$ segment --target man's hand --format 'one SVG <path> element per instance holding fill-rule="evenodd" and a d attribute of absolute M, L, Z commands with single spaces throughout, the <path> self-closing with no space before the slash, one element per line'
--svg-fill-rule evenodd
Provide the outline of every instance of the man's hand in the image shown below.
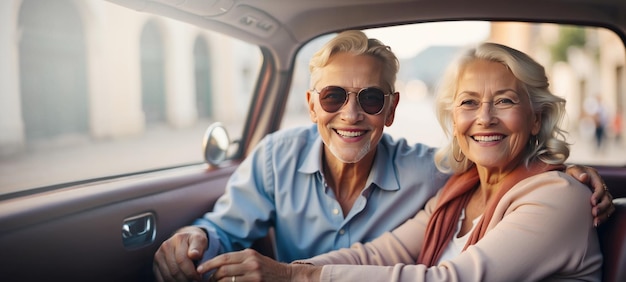
<path fill-rule="evenodd" d="M 208 243 L 208 239 L 205 232 L 201 229 L 197 227 L 189 226 L 180 229 L 170 238 L 162 243 L 160 247 L 154 255 L 153 270 L 157 281 L 187 281 L 191 280 L 200 281 L 202 276 L 197 272 L 194 262 L 201 259 L 203 254 L 207 247 Z"/>
<path fill-rule="evenodd" d="M 596 170 L 592 167 L 576 165 L 569 165 L 567 168 L 566 173 L 572 176 L 576 179 L 590 187 L 592 189 L 593 193 L 591 197 L 592 213 L 594 217 L 593 223 L 596 228 L 610 217 L 609 216 L 616 210 L 612 202 L 613 198 L 611 194 L 610 194 L 606 185 Z"/>
<path fill-rule="evenodd" d="M 319 277 L 321 272 L 321 267 L 303 264 L 287 264 L 278 262 L 251 249 L 246 249 L 242 251 L 227 253 L 218 256 L 199 265 L 198 272 L 204 273 L 215 269 L 209 281 L 218 282 L 245 281 L 273 281 L 277 282 L 284 281 L 319 281 Z"/>

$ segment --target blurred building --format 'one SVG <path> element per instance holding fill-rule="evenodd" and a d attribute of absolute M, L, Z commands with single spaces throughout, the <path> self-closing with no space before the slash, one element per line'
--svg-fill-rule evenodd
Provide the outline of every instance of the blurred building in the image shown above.
<path fill-rule="evenodd" d="M 19 150 L 29 143 L 57 138 L 85 137 L 95 139 L 115 138 L 140 134 L 150 126 L 165 125 L 177 128 L 189 126 L 198 120 L 218 117 L 222 122 L 238 118 L 247 111 L 247 102 L 254 85 L 261 58 L 259 50 L 241 42 L 179 22 L 130 10 L 105 1 L 83 0 L 8 0 L 0 2 L 0 57 L 4 58 L 0 70 L 0 153 Z M 214 107 L 216 101 L 222 107 Z"/>
<path fill-rule="evenodd" d="M 5 59 L 0 67 L 0 154 L 21 149 L 31 142 L 61 138 L 111 139 L 141 134 L 152 126 L 186 127 L 204 119 L 226 122 L 239 120 L 247 110 L 261 58 L 259 48 L 183 23 L 134 11 L 100 0 L 0 0 L 0 57 Z M 626 79 L 624 45 L 615 34 L 603 29 L 586 29 L 585 44 L 567 49 L 563 58 L 556 58 L 552 49 L 557 44 L 562 32 L 559 26 L 549 24 L 493 23 L 491 27 L 491 40 L 509 45 L 531 55 L 546 67 L 555 93 L 568 99 L 567 111 L 571 121 L 584 118 L 583 104 L 586 98 L 601 94 L 610 116 L 625 115 Z M 400 71 L 408 71 L 413 79 L 417 77 L 431 90 L 437 79 L 447 63 L 441 57 L 444 52 L 449 59 L 456 53 L 456 48 L 442 46 L 429 49 L 404 63 Z M 294 85 L 307 90 L 308 76 L 306 71 L 295 75 Z M 290 101 L 290 108 L 300 111 L 304 105 L 302 101 Z M 570 132 L 578 130 L 571 124 Z"/>
<path fill-rule="evenodd" d="M 570 122 L 568 130 L 573 133 L 581 130 L 579 122 L 588 118 L 584 108 L 585 100 L 595 99 L 603 101 L 609 116 L 626 115 L 624 108 L 626 94 L 625 51 L 624 44 L 614 32 L 604 28 L 594 28 L 578 29 L 574 25 L 568 28 L 554 24 L 527 24 L 503 22 L 492 24 L 491 40 L 503 43 L 527 53 L 544 65 L 552 83 L 551 89 L 555 94 L 567 98 L 568 102 L 566 108 Z M 574 44 L 560 51 L 564 55 L 559 55 L 559 45 L 569 31 L 570 41 L 577 41 L 576 37 L 583 37 L 578 40 L 579 44 Z M 576 32 L 584 32 L 577 36 Z"/>

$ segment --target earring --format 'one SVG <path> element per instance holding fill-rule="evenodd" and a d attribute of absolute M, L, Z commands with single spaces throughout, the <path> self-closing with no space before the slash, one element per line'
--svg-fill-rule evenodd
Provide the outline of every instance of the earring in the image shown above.
<path fill-rule="evenodd" d="M 460 163 L 465 160 L 465 157 L 461 150 L 461 149 L 456 140 L 456 138 L 454 138 L 452 143 L 452 147 L 451 150 L 453 150 L 452 155 L 455 161 L 459 163 Z M 454 148 L 457 147 L 459 152 L 459 156 L 458 158 L 454 152 Z"/>
<path fill-rule="evenodd" d="M 539 143 L 538 139 L 536 135 L 531 135 L 531 137 L 529 139 L 529 143 L 530 147 L 534 150 L 538 150 L 539 148 Z"/>

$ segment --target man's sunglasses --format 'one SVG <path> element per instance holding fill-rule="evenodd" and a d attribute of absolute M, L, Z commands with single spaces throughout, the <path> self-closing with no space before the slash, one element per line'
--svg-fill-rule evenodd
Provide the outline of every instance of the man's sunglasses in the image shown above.
<path fill-rule="evenodd" d="M 382 112 L 385 102 L 385 97 L 391 95 L 391 93 L 385 94 L 383 90 L 375 87 L 370 87 L 361 89 L 357 92 L 351 92 L 339 86 L 327 86 L 319 91 L 314 88 L 313 91 L 319 94 L 319 99 L 322 109 L 329 113 L 333 113 L 339 110 L 347 103 L 348 99 L 349 93 L 356 93 L 358 103 L 365 113 L 372 115 L 377 115 Z"/>

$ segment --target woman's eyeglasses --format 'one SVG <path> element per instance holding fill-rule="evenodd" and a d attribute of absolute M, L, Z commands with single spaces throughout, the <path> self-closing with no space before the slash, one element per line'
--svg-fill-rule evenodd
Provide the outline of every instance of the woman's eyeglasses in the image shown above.
<path fill-rule="evenodd" d="M 351 92 L 339 86 L 328 86 L 323 88 L 319 91 L 314 88 L 313 91 L 319 94 L 319 99 L 322 109 L 329 113 L 333 113 L 339 110 L 347 103 L 348 99 L 349 93 L 356 93 L 358 103 L 365 113 L 372 115 L 377 115 L 382 112 L 385 102 L 385 97 L 391 95 L 391 93 L 385 94 L 383 90 L 375 87 L 369 87 L 361 89 L 357 92 Z"/>
<path fill-rule="evenodd" d="M 517 100 L 512 98 L 505 97 L 507 98 L 498 98 L 492 101 L 482 101 L 478 99 L 472 98 L 465 99 L 458 102 L 458 106 L 457 107 L 461 110 L 465 112 L 476 112 L 481 108 L 483 104 L 491 104 L 491 109 L 497 112 L 503 111 L 511 108 L 521 103 Z"/>

